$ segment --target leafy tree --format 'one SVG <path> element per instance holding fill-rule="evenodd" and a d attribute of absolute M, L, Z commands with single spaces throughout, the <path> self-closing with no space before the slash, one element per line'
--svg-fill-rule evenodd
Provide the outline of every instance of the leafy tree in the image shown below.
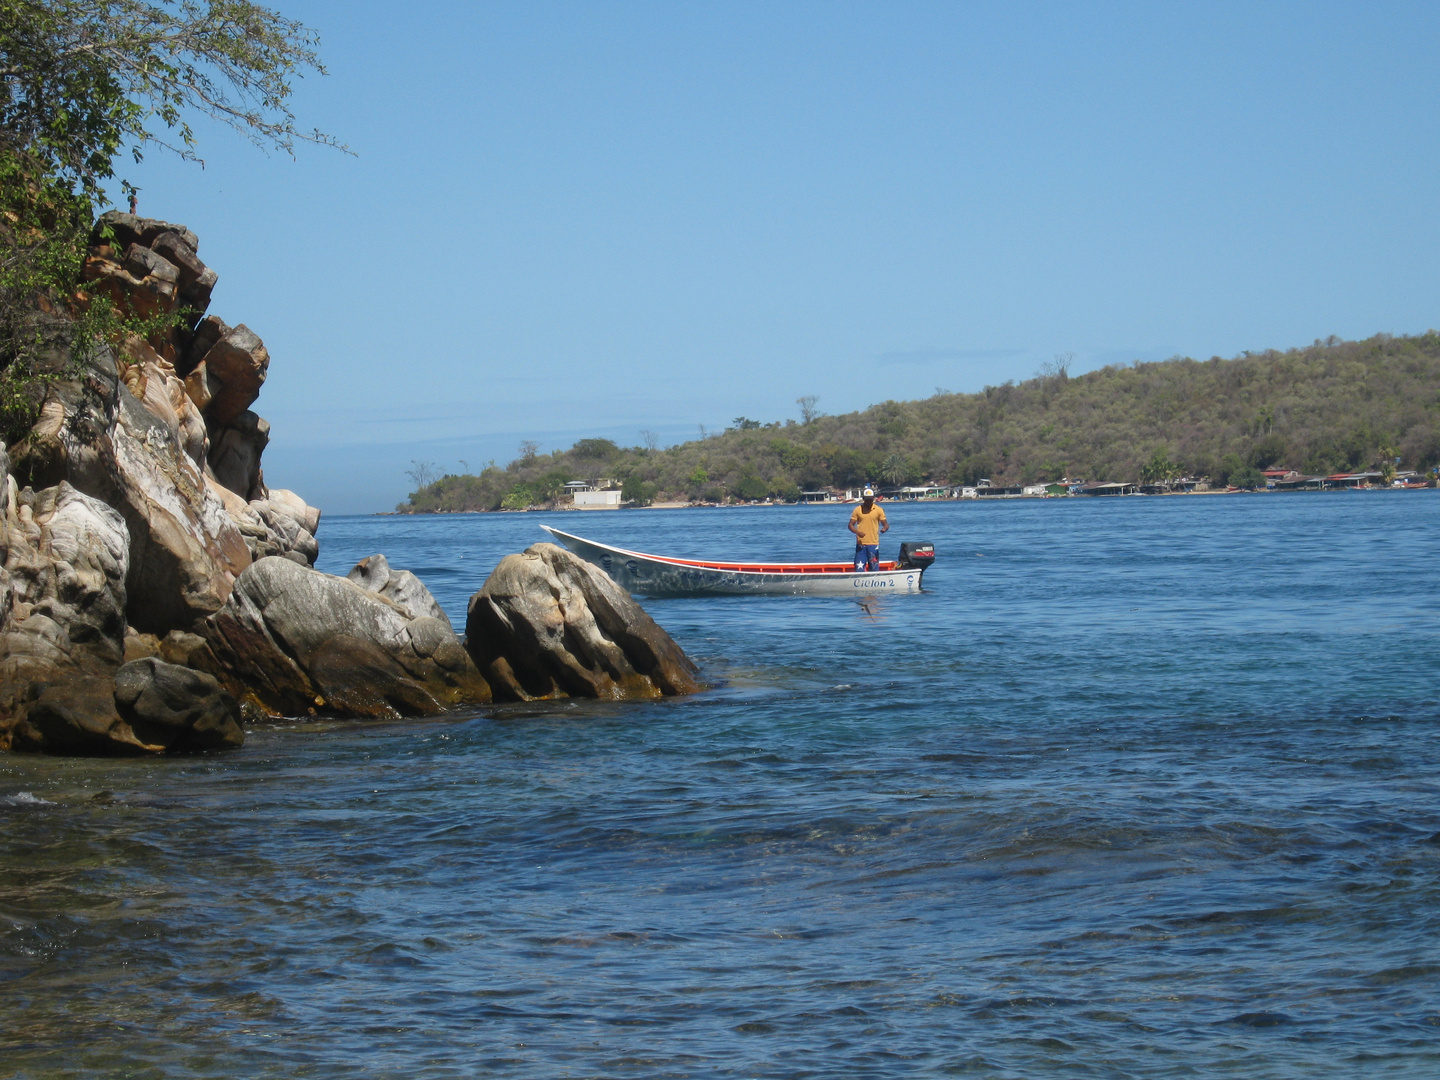
<path fill-rule="evenodd" d="M 740 477 L 733 489 L 733 493 L 740 499 L 753 501 L 765 499 L 769 493 L 769 486 L 751 469 L 747 469 Z"/>
<path fill-rule="evenodd" d="M 509 510 L 524 510 L 541 500 L 534 489 L 527 485 L 518 485 L 502 497 L 499 508 Z"/>
<path fill-rule="evenodd" d="M 1242 466 L 1230 475 L 1229 482 L 1233 486 L 1244 489 L 1251 490 L 1264 486 L 1265 478 L 1260 470 L 1249 464 Z"/>
<path fill-rule="evenodd" d="M 622 499 L 640 506 L 649 505 L 654 499 L 658 489 L 654 483 L 642 480 L 637 477 L 630 477 L 623 482 L 622 489 Z"/>
<path fill-rule="evenodd" d="M 620 452 L 618 445 L 610 439 L 598 438 L 590 438 L 577 441 L 572 447 L 570 452 L 573 456 L 584 459 L 591 459 L 601 462 L 608 461 Z"/>
<path fill-rule="evenodd" d="M 878 475 L 882 479 L 894 485 L 901 485 L 907 483 L 912 477 L 912 468 L 902 455 L 898 453 L 891 453 L 885 460 L 880 467 Z"/>
<path fill-rule="evenodd" d="M 567 469 L 562 467 L 549 470 L 535 481 L 532 488 L 539 501 L 556 501 L 564 492 L 565 486 L 572 478 L 572 473 Z"/>
<path fill-rule="evenodd" d="M 300 132 L 288 104 L 294 80 L 311 71 L 325 73 L 317 55 L 318 35 L 300 23 L 247 0 L 171 0 L 154 4 L 138 0 L 5 0 L 0 6 L 0 127 L 5 151 L 29 155 L 47 175 L 74 184 L 88 197 L 99 196 L 101 183 L 113 176 L 113 161 L 127 146 L 138 160 L 147 144 L 158 143 L 196 161 L 196 139 L 186 116 L 201 115 L 228 125 L 259 146 L 292 153 L 297 141 L 339 146 L 335 139 L 319 131 Z"/>

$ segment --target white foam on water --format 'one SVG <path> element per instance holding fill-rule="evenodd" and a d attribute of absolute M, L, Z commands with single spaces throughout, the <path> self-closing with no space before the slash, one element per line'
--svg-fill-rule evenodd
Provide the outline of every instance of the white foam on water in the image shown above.
<path fill-rule="evenodd" d="M 11 806 L 48 806 L 54 804 L 27 791 L 21 791 L 10 795 L 0 796 L 0 804 Z"/>

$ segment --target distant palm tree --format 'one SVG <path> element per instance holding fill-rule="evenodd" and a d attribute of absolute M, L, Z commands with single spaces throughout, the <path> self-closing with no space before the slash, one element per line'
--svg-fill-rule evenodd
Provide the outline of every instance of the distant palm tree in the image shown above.
<path fill-rule="evenodd" d="M 902 484 L 910 478 L 910 469 L 908 464 L 900 454 L 892 453 L 883 463 L 880 470 L 880 477 L 894 484 Z"/>
<path fill-rule="evenodd" d="M 1164 450 L 1156 450 L 1151 459 L 1142 469 L 1142 480 L 1147 483 L 1166 483 L 1177 475 L 1177 470 Z"/>
<path fill-rule="evenodd" d="M 1387 442 L 1379 447 L 1380 462 L 1379 467 L 1383 483 L 1388 486 L 1393 482 L 1396 472 L 1396 463 L 1397 453 L 1394 447 Z"/>

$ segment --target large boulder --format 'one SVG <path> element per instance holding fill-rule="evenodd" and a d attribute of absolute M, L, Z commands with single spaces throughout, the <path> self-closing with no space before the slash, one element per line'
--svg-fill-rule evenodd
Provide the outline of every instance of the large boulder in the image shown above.
<path fill-rule="evenodd" d="M 162 746 L 166 751 L 222 749 L 241 746 L 244 740 L 239 705 L 209 674 L 148 657 L 123 664 L 114 676 L 114 700 L 116 709 L 138 738 L 148 746 Z"/>
<path fill-rule="evenodd" d="M 178 274 L 178 293 L 181 304 L 194 312 L 196 316 L 202 315 L 207 307 L 215 285 L 218 281 L 218 275 L 201 261 L 194 250 L 178 232 L 168 231 L 158 236 L 149 246 L 152 251 L 176 267 Z M 193 316 L 188 324 L 193 325 L 197 319 Z"/>
<path fill-rule="evenodd" d="M 185 339 L 184 344 L 176 364 L 178 374 L 187 380 L 187 386 L 191 385 L 188 379 L 195 368 L 217 341 L 229 333 L 230 327 L 216 315 L 207 315 Z M 204 396 L 207 402 L 209 397 L 203 393 L 203 377 L 194 383 L 195 395 Z"/>
<path fill-rule="evenodd" d="M 204 414 L 211 428 L 230 424 L 257 399 L 267 375 L 270 356 L 261 339 L 242 324 L 230 329 L 212 345 L 186 377 L 187 391 Z"/>
<path fill-rule="evenodd" d="M 131 756 L 232 748 L 244 744 L 238 704 L 210 675 L 150 658 L 129 662 L 115 671 L 71 668 L 51 682 L 38 685 L 9 735 L 10 748 L 21 752 L 91 756 Z"/>
<path fill-rule="evenodd" d="M 131 756 L 160 753 L 165 748 L 158 744 L 148 745 L 139 739 L 117 710 L 113 677 L 109 671 L 93 672 L 74 670 L 52 683 L 38 685 L 36 697 L 24 711 L 10 736 L 10 749 L 22 752 L 87 756 Z"/>
<path fill-rule="evenodd" d="M 102 349 L 83 365 L 77 377 L 48 380 L 38 421 L 14 456 L 15 472 L 36 489 L 64 482 L 120 511 L 130 534 L 130 555 L 127 585 L 129 621 L 139 630 L 160 634 L 187 627 L 217 610 L 228 595 L 236 575 L 252 561 L 248 546 L 220 499 L 207 488 L 204 475 L 181 442 L 182 432 L 171 417 L 156 416 L 123 384 L 113 353 Z"/>
<path fill-rule="evenodd" d="M 491 690 L 447 623 L 430 615 L 416 615 L 387 598 L 346 579 L 322 574 L 283 557 L 260 558 L 241 574 L 225 606 L 204 622 L 201 630 L 209 655 L 196 661 L 213 672 L 227 691 L 272 715 L 326 714 L 357 717 L 431 716 L 452 708 L 489 702 Z"/>
<path fill-rule="evenodd" d="M 598 698 L 654 698 L 698 691 L 697 669 L 681 649 L 625 591 L 599 569 L 554 544 L 541 543 L 502 560 L 480 591 L 472 596 L 467 613 L 466 646 L 498 698 L 521 700 L 574 696 Z"/>
<path fill-rule="evenodd" d="M 22 625 L 33 616 L 43 616 L 52 625 L 63 628 L 64 653 L 80 648 L 102 661 L 118 663 L 124 652 L 128 535 L 123 518 L 113 509 L 64 483 L 37 493 L 30 490 L 16 491 L 12 481 L 6 487 L 0 550 L 3 554 L 9 596 L 0 629 Z"/>
<path fill-rule="evenodd" d="M 0 471 L 0 747 L 68 754 L 137 754 L 157 750 L 141 741 L 115 709 L 111 673 L 124 655 L 128 535 L 124 520 L 116 511 L 65 483 L 41 491 L 19 490 L 7 471 Z"/>
<path fill-rule="evenodd" d="M 105 752 L 111 742 L 140 753 L 139 744 L 119 719 L 104 693 L 94 690 L 122 658 L 124 647 L 128 537 L 123 519 L 114 510 L 64 484 L 38 492 L 18 490 L 12 477 L 0 477 L 0 684 L 0 747 L 9 742 L 16 728 L 33 712 L 32 732 L 37 733 L 48 723 L 54 730 L 49 742 L 67 752 Z M 29 741 L 38 748 L 45 740 L 35 733 Z"/>
<path fill-rule="evenodd" d="M 91 245 L 107 245 L 124 250 L 134 243 L 149 247 L 167 233 L 173 234 L 193 253 L 198 252 L 198 236 L 182 225 L 174 224 L 157 219 L 146 218 L 116 210 L 108 212 L 100 216 L 92 230 Z"/>
<path fill-rule="evenodd" d="M 153 260 L 137 254 L 149 250 L 132 245 L 120 258 L 107 248 L 96 251 L 86 258 L 82 268 L 82 278 L 87 292 L 107 296 L 119 310 L 146 319 L 174 313 L 179 307 L 178 272 L 174 266 L 156 255 Z"/>
<path fill-rule="evenodd" d="M 206 467 L 209 448 L 209 438 L 202 415 L 189 397 L 184 382 L 178 376 L 172 363 L 159 354 L 149 343 L 132 335 L 126 342 L 121 356 L 117 361 L 121 382 L 145 407 L 152 415 L 167 425 L 185 453 L 201 471 Z"/>
<path fill-rule="evenodd" d="M 313 565 L 318 556 L 319 546 L 312 529 L 318 527 L 320 511 L 307 505 L 293 493 L 282 489 L 266 490 L 266 497 L 248 503 L 240 496 L 207 475 L 206 482 L 210 489 L 220 500 L 239 530 L 250 551 L 253 561 L 273 555 L 283 555 L 304 565 Z"/>

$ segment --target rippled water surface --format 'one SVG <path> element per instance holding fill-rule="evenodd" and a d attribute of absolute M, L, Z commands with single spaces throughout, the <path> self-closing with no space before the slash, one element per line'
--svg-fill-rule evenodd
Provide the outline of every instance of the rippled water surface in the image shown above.
<path fill-rule="evenodd" d="M 1440 745 L 1437 741 L 1437 494 L 1427 491 L 892 506 L 888 540 L 933 539 L 940 556 L 920 596 L 645 601 L 646 607 L 701 663 L 714 689 L 689 699 L 625 706 L 565 702 L 401 724 L 283 723 L 252 730 L 242 751 L 167 761 L 0 760 L 0 1075 L 168 1077 L 1428 1077 L 1440 1075 Z M 423 577 L 456 621 L 496 560 L 541 538 L 539 520 L 646 551 L 736 557 L 845 557 L 847 508 L 797 508 L 329 519 L 321 525 L 322 568 L 337 573 L 376 550 Z"/>

